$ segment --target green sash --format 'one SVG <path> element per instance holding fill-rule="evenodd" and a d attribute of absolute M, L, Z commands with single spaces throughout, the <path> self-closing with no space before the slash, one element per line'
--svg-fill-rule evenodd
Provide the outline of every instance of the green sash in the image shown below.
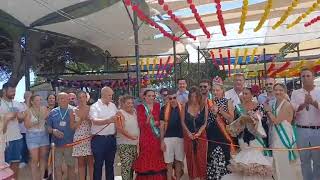
<path fill-rule="evenodd" d="M 153 115 L 150 119 L 150 125 L 153 133 L 158 139 L 160 136 L 160 131 L 159 126 L 158 128 L 155 124 L 155 121 L 153 117 Z M 145 113 L 148 119 L 149 115 L 150 117 L 151 112 L 148 106 L 144 103 L 143 104 L 143 105 L 145 109 L 146 113 Z"/>
<path fill-rule="evenodd" d="M 296 136 L 295 131 L 296 133 L 295 127 L 293 127 L 293 136 L 291 140 L 290 139 L 282 123 L 281 121 L 281 123 L 277 125 L 275 124 L 274 126 L 279 137 L 283 145 L 288 149 L 292 149 L 296 143 Z M 293 150 L 289 150 L 288 153 L 288 157 L 290 161 L 295 160 L 296 160 L 297 156 Z M 276 102 L 272 107 L 272 113 L 277 117 L 278 114 L 276 106 Z M 282 103 L 278 106 L 281 107 L 283 103 Z"/>
<path fill-rule="evenodd" d="M 235 106 L 237 107 L 235 108 L 237 113 L 241 116 L 241 115 L 245 115 L 246 113 L 246 109 L 245 111 L 244 107 L 239 104 Z M 255 138 L 262 147 L 263 145 L 263 148 L 267 148 L 267 146 L 263 139 L 257 136 L 255 136 Z M 263 155 L 266 156 L 270 156 L 271 158 L 272 154 L 270 150 L 263 150 Z"/>

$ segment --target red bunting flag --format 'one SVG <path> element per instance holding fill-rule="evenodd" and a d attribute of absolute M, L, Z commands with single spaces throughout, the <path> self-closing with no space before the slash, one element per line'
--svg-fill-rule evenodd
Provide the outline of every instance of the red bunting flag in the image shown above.
<path fill-rule="evenodd" d="M 276 74 L 281 72 L 287 69 L 291 63 L 288 61 L 287 62 L 283 64 L 280 68 L 270 74 L 269 77 L 273 77 L 273 79 L 276 75 Z"/>
<path fill-rule="evenodd" d="M 230 63 L 231 65 L 231 60 L 230 49 L 227 50 L 228 58 L 228 72 L 230 78 L 231 76 L 231 67 Z"/>
<path fill-rule="evenodd" d="M 222 57 L 222 52 L 220 51 L 222 51 L 220 47 L 219 49 L 220 63 L 221 63 L 223 70 L 224 71 L 225 71 L 224 62 L 223 55 Z"/>

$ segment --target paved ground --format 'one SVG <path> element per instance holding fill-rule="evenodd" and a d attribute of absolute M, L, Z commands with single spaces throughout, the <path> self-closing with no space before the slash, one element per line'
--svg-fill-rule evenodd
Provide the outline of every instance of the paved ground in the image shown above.
<path fill-rule="evenodd" d="M 21 169 L 20 170 L 19 176 L 19 180 L 32 180 L 31 173 L 31 171 L 30 166 L 27 166 Z M 121 163 L 120 165 L 118 156 L 116 156 L 117 158 L 116 157 L 115 170 L 115 176 L 116 174 L 115 180 L 122 180 L 120 173 L 120 169 Z M 188 175 L 187 177 L 186 173 L 182 179 L 183 180 L 188 180 Z M 186 165 L 185 164 L 185 168 L 184 172 L 187 173 Z M 90 179 L 88 178 L 87 178 L 88 180 Z"/>

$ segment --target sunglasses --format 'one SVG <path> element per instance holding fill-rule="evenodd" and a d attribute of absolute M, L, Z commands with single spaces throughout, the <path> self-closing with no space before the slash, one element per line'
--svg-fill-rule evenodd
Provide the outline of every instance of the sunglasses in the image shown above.
<path fill-rule="evenodd" d="M 304 75 L 300 76 L 304 78 L 305 77 L 311 77 L 311 75 Z"/>
<path fill-rule="evenodd" d="M 209 86 L 204 86 L 206 85 L 202 86 L 198 86 L 201 88 L 207 88 Z"/>
<path fill-rule="evenodd" d="M 178 97 L 169 97 L 169 100 L 173 100 L 174 98 L 174 100 Z"/>

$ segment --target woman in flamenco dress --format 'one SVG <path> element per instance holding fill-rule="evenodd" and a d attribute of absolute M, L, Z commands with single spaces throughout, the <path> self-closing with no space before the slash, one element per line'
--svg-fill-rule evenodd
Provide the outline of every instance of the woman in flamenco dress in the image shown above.
<path fill-rule="evenodd" d="M 137 106 L 137 110 L 138 124 L 140 129 L 139 148 L 139 154 L 136 160 L 133 165 L 133 168 L 137 175 L 135 180 L 166 180 L 166 165 L 164 161 L 163 153 L 161 149 L 159 124 L 160 126 L 160 104 L 155 101 L 155 91 L 147 89 L 144 93 L 144 102 Z"/>

